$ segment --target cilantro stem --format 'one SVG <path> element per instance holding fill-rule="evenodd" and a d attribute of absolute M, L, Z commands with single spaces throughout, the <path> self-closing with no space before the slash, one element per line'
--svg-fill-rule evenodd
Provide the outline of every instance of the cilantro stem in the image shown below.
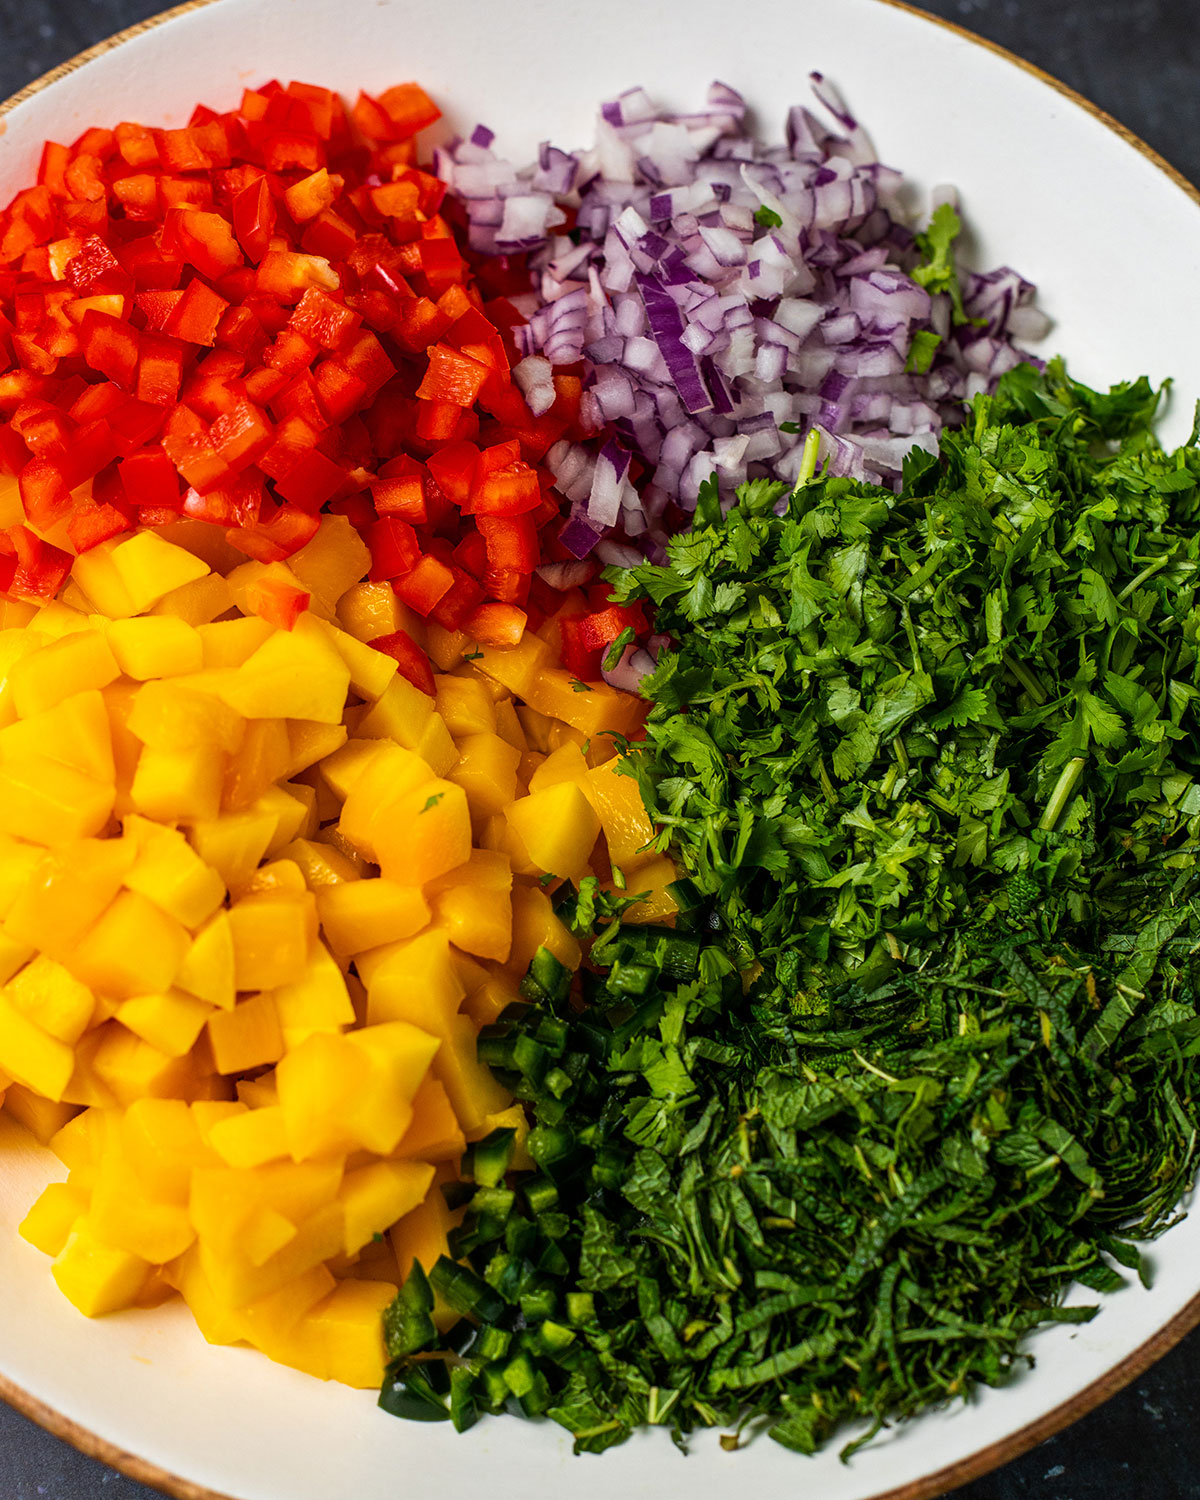
<path fill-rule="evenodd" d="M 1038 706 L 1043 706 L 1048 700 L 1047 694 L 1036 677 L 1024 663 L 1014 658 L 1008 651 L 1001 656 L 1005 666 L 1024 688 Z"/>
<path fill-rule="evenodd" d="M 1074 757 L 1063 767 L 1049 800 L 1038 823 L 1039 831 L 1048 832 L 1054 829 L 1076 787 L 1086 763 L 1086 757 Z"/>
<path fill-rule="evenodd" d="M 1140 585 L 1164 567 L 1172 560 L 1169 554 L 1165 554 L 1146 567 L 1133 578 L 1116 596 L 1116 601 L 1120 603 L 1125 601 Z"/>

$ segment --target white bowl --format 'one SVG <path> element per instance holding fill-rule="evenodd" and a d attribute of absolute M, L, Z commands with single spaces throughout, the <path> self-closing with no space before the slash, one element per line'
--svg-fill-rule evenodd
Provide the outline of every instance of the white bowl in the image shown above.
<path fill-rule="evenodd" d="M 71 140 L 86 127 L 131 118 L 162 125 L 183 123 L 196 101 L 229 108 L 245 86 L 276 76 L 323 83 L 350 93 L 417 78 L 441 101 L 453 130 L 484 121 L 522 158 L 545 136 L 565 145 L 587 145 L 597 102 L 637 82 L 672 106 L 695 104 L 715 76 L 745 92 L 764 132 L 779 135 L 786 107 L 806 94 L 806 73 L 817 67 L 837 82 L 874 137 L 883 160 L 904 170 L 920 192 L 950 181 L 960 189 L 981 268 L 1008 262 L 1038 283 L 1055 326 L 1046 348 L 1067 353 L 1073 373 L 1095 384 L 1146 375 L 1177 381 L 1164 435 L 1182 440 L 1200 384 L 1195 287 L 1200 281 L 1200 198 L 1150 151 L 1051 81 L 953 28 L 881 0 L 762 0 L 733 16 L 716 0 L 609 0 L 602 6 L 552 0 L 222 0 L 183 9 L 102 46 L 17 97 L 0 123 L 0 202 L 32 180 L 44 139 Z M 227 1495 L 243 1500 L 391 1500 L 408 1485 L 444 1500 L 532 1500 L 569 1491 L 574 1500 L 652 1500 L 685 1483 L 698 1500 L 803 1492 L 829 1500 L 922 1500 L 1016 1455 L 1134 1377 L 1200 1319 L 1200 1217 L 1174 1228 L 1156 1248 L 1154 1289 L 1118 1292 L 1091 1325 L 1053 1328 L 1034 1339 L 1037 1367 L 1009 1387 L 887 1433 L 844 1468 L 833 1451 L 804 1460 L 765 1440 L 728 1455 L 710 1434 L 686 1462 L 658 1432 L 596 1458 L 575 1459 L 559 1428 L 488 1419 L 468 1435 L 384 1417 L 369 1394 L 319 1383 L 244 1349 L 207 1347 L 181 1305 L 87 1322 L 57 1294 L 45 1258 L 16 1236 L 16 1225 L 56 1165 L 0 1116 L 0 1395 L 97 1456 L 183 1497 Z"/>

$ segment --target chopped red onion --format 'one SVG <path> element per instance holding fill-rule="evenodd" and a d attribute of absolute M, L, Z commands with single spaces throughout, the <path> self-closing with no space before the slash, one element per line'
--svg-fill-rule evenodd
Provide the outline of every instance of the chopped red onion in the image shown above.
<path fill-rule="evenodd" d="M 820 458 L 831 472 L 894 484 L 912 447 L 935 451 L 942 424 L 961 418 L 962 403 L 1024 357 L 1012 340 L 1039 338 L 1047 329 L 1030 284 L 1009 268 L 961 277 L 967 324 L 954 326 L 947 294 L 931 295 L 911 278 L 915 249 L 897 198 L 902 176 L 879 162 L 868 135 L 828 79 L 812 74 L 813 91 L 825 117 L 798 105 L 787 115 L 785 145 L 765 146 L 746 132 L 744 100 L 726 84 L 713 84 L 703 108 L 684 115 L 665 112 L 638 88 L 602 105 L 591 149 L 569 153 L 543 142 L 536 163 L 520 170 L 496 154 L 486 128 L 435 152 L 435 168 L 464 203 L 472 247 L 486 254 L 531 250 L 531 294 L 513 299 L 528 321 L 514 332 L 520 354 L 514 377 L 537 414 L 553 401 L 552 367 L 584 363 L 583 417 L 599 434 L 586 445 L 556 444 L 546 459 L 572 509 L 559 538 L 572 557 L 655 555 L 713 474 L 725 499 L 747 478 L 796 479 L 808 430 L 820 432 Z M 914 334 L 941 339 L 924 373 L 909 369 Z M 563 210 L 575 213 L 572 234 L 562 232 Z M 628 653 L 616 673 L 633 672 Z"/>

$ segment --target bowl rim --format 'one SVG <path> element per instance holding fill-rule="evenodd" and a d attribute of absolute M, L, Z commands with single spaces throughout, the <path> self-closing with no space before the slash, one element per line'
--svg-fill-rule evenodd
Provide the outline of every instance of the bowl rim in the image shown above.
<path fill-rule="evenodd" d="M 943 1468 L 901 1486 L 877 1493 L 869 1500 L 932 1500 L 1004 1466 L 1082 1418 L 1143 1374 L 1200 1325 L 1200 1293 L 1121 1361 L 1082 1390 L 1014 1432 Z M 0 1374 L 0 1399 L 51 1434 L 129 1478 L 179 1500 L 238 1500 L 230 1495 L 189 1480 L 124 1449 L 88 1429 Z M 1063 81 L 1007 48 L 952 21 L 930 13 L 904 0 L 873 0 L 938 27 L 993 54 L 1054 89 L 1128 144 L 1200 207 L 1200 188 L 1128 127 Z M 187 0 L 138 22 L 73 55 L 0 102 L 0 121 L 15 108 L 81 67 L 138 36 L 187 13 L 216 4 L 221 0 Z"/>

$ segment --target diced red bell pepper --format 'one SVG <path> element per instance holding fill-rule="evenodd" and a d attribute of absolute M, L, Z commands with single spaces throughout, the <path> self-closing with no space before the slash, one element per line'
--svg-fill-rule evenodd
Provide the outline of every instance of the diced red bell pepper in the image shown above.
<path fill-rule="evenodd" d="M 453 581 L 451 587 L 431 610 L 429 617 L 446 630 L 456 631 L 463 627 L 465 620 L 485 599 L 485 592 L 476 579 L 460 568 L 451 564 L 450 570 Z"/>
<path fill-rule="evenodd" d="M 366 382 L 350 371 L 341 359 L 335 357 L 322 361 L 316 368 L 313 376 L 322 410 L 330 424 L 344 423 L 367 403 L 370 393 Z"/>
<path fill-rule="evenodd" d="M 361 324 L 361 316 L 318 287 L 310 286 L 305 291 L 288 321 L 289 327 L 301 335 L 313 346 L 330 351 L 337 350 Z"/>
<path fill-rule="evenodd" d="M 178 398 L 183 372 L 184 354 L 180 343 L 166 336 L 144 333 L 138 340 L 138 351 L 136 393 L 138 399 L 155 405 L 171 406 Z"/>
<path fill-rule="evenodd" d="M 288 212 L 297 223 L 305 223 L 331 207 L 344 186 L 344 179 L 336 174 L 332 174 L 323 166 L 286 189 L 284 197 Z"/>
<path fill-rule="evenodd" d="M 489 368 L 446 344 L 440 343 L 429 348 L 429 368 L 416 393 L 419 399 L 469 408 L 475 404 L 489 375 Z"/>
<path fill-rule="evenodd" d="M 499 517 L 512 517 L 536 510 L 541 503 L 542 493 L 536 472 L 523 461 L 519 461 L 503 469 L 495 470 L 485 475 L 473 491 L 466 509 L 468 513 L 483 514 Z"/>
<path fill-rule="evenodd" d="M 153 132 L 142 124 L 123 122 L 115 127 L 113 134 L 116 147 L 125 163 L 134 168 L 157 165 L 159 161 L 157 141 Z"/>
<path fill-rule="evenodd" d="M 391 516 L 385 516 L 375 521 L 366 528 L 364 538 L 371 552 L 370 578 L 374 581 L 393 580 L 403 577 L 416 567 L 421 560 L 421 548 L 412 525 Z"/>
<path fill-rule="evenodd" d="M 16 556 L 16 567 L 7 591 L 16 597 L 40 601 L 51 599 L 56 595 L 69 573 L 72 561 L 70 554 L 51 545 L 24 526 L 15 526 L 8 531 L 7 536 L 14 548 Z"/>
<path fill-rule="evenodd" d="M 215 344 L 218 326 L 229 303 L 200 280 L 192 280 L 165 321 L 163 332 L 190 343 L 210 347 Z"/>
<path fill-rule="evenodd" d="M 378 478 L 371 483 L 371 491 L 376 511 L 382 516 L 394 517 L 414 525 L 422 525 L 429 519 L 426 498 L 425 473 L 422 465 L 406 455 L 388 466 L 388 476 Z"/>
<path fill-rule="evenodd" d="M 246 399 L 238 399 L 213 421 L 210 431 L 210 437 L 222 460 L 232 472 L 237 472 L 258 460 L 274 440 L 274 430 L 260 409 Z"/>
<path fill-rule="evenodd" d="M 426 654 L 405 631 L 400 630 L 391 634 L 373 639 L 369 645 L 396 660 L 400 674 L 416 687 L 431 697 L 435 697 L 435 680 L 431 665 Z"/>
<path fill-rule="evenodd" d="M 229 222 L 219 214 L 194 208 L 177 207 L 169 210 L 163 232 L 163 248 L 169 247 L 204 276 L 216 278 L 244 262 L 242 252 Z"/>
<path fill-rule="evenodd" d="M 67 451 L 58 462 L 63 482 L 70 491 L 90 480 L 117 457 L 117 448 L 110 425 L 102 418 L 81 427 L 73 434 Z"/>
<path fill-rule="evenodd" d="M 463 628 L 470 637 L 481 644 L 499 648 L 515 647 L 520 644 L 527 622 L 526 612 L 512 604 L 486 602 L 479 605 L 465 621 Z"/>
<path fill-rule="evenodd" d="M 253 525 L 229 530 L 226 534 L 228 541 L 237 549 L 257 560 L 266 562 L 283 561 L 305 546 L 315 536 L 320 524 L 319 516 L 284 506 L 279 507 L 271 517 L 261 519 Z"/>
<path fill-rule="evenodd" d="M 180 404 L 170 413 L 162 439 L 162 446 L 186 482 L 201 495 L 229 481 L 234 477 L 216 450 L 208 426 L 186 406 Z"/>
<path fill-rule="evenodd" d="M 178 474 L 172 461 L 161 448 L 153 448 L 132 454 L 118 463 L 118 473 L 128 503 L 139 510 L 149 508 L 178 510 L 181 504 L 181 491 Z"/>
<path fill-rule="evenodd" d="M 88 311 L 80 324 L 80 336 L 84 361 L 92 368 L 126 391 L 136 386 L 141 340 L 136 331 L 125 321 L 100 312 Z"/>
<path fill-rule="evenodd" d="M 67 534 L 77 555 L 131 528 L 131 518 L 112 505 L 92 503 L 74 511 L 67 523 Z"/>
<path fill-rule="evenodd" d="M 474 444 L 469 442 L 450 442 L 432 454 L 427 461 L 428 470 L 445 496 L 461 509 L 467 509 L 481 459 L 480 449 Z"/>
<path fill-rule="evenodd" d="M 22 470 L 18 478 L 22 506 L 28 521 L 40 531 L 46 531 L 70 512 L 72 505 L 70 492 L 56 463 L 42 458 L 34 458 Z"/>
<path fill-rule="evenodd" d="M 433 556 L 427 555 L 420 560 L 409 573 L 393 581 L 393 590 L 402 601 L 423 617 L 428 617 L 454 584 L 454 575 L 450 568 Z"/>
<path fill-rule="evenodd" d="M 489 567 L 531 574 L 540 560 L 536 531 L 528 516 L 496 517 L 480 515 L 476 523 L 486 543 Z"/>
<path fill-rule="evenodd" d="M 314 448 L 298 453 L 295 460 L 282 477 L 275 480 L 277 494 L 303 511 L 315 515 L 346 483 L 346 471 Z"/>

